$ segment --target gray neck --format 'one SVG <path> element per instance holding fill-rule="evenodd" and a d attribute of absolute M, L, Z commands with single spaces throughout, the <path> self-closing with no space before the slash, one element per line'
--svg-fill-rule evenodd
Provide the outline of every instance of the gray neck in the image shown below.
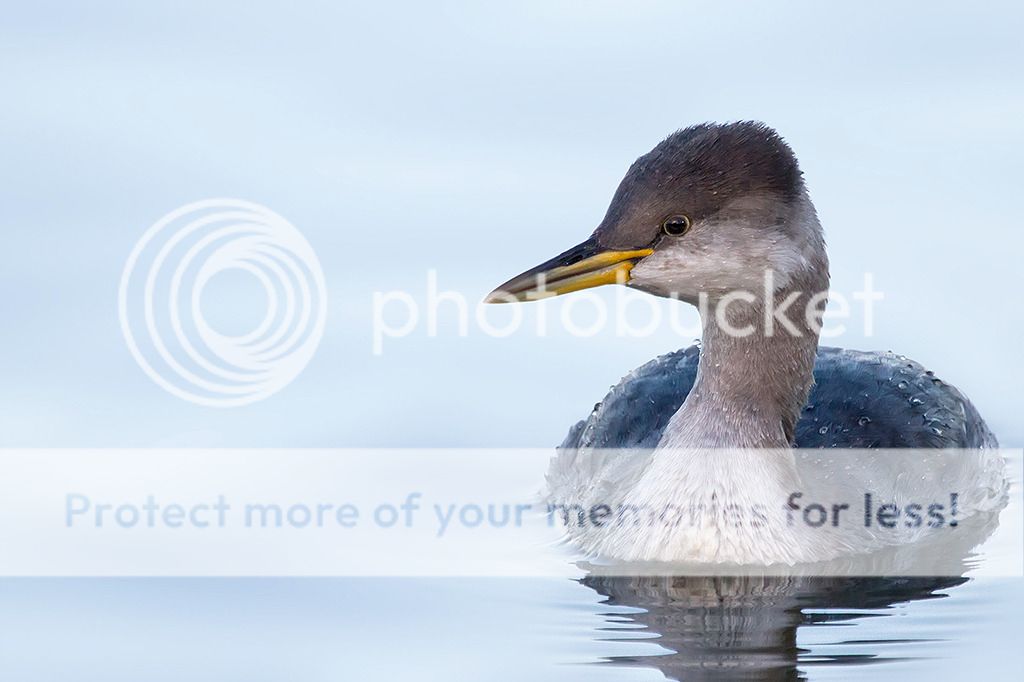
<path fill-rule="evenodd" d="M 714 301 L 702 312 L 702 345 L 696 381 L 684 403 L 670 421 L 661 442 L 661 447 L 701 447 L 788 448 L 792 444 L 796 425 L 811 388 L 820 326 L 807 321 L 804 314 L 809 300 L 818 292 L 828 289 L 827 262 L 822 258 L 819 266 L 794 278 L 774 293 L 776 310 L 792 292 L 798 292 L 796 299 L 786 310 L 795 330 L 791 331 L 778 322 L 767 323 L 765 301 L 744 302 L 734 301 L 726 307 L 725 326 L 716 318 Z M 749 335 L 739 337 L 728 329 L 753 328 Z"/>

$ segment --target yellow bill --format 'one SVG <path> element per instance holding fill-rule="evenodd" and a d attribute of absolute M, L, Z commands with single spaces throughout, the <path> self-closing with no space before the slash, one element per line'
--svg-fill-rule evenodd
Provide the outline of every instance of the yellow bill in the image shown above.
<path fill-rule="evenodd" d="M 638 260 L 653 253 L 653 249 L 644 249 L 620 251 L 614 250 L 602 250 L 595 239 L 591 238 L 554 258 L 513 278 L 496 289 L 485 298 L 485 303 L 502 303 L 535 300 L 609 284 L 623 284 L 629 281 L 630 272 Z"/>

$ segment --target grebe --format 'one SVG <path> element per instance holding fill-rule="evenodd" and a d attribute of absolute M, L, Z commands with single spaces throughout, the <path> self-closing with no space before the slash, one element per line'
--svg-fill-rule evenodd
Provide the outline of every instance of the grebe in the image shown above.
<path fill-rule="evenodd" d="M 976 451 L 941 483 L 960 487 L 962 515 L 997 505 L 1006 490 L 1001 458 L 977 452 L 998 447 L 995 438 L 969 399 L 915 362 L 893 354 L 818 347 L 820 321 L 830 280 L 823 233 L 793 151 L 774 130 L 758 122 L 698 125 L 675 132 L 630 166 L 602 222 L 588 240 L 501 285 L 485 299 L 493 303 L 530 300 L 615 283 L 696 305 L 701 311 L 702 343 L 658 358 L 623 378 L 585 420 L 571 429 L 548 475 L 551 498 L 582 505 L 600 503 L 667 505 L 682 499 L 721 510 L 723 505 L 763 503 L 773 507 L 817 476 L 822 483 L 849 465 L 809 458 L 799 448 L 968 448 Z M 570 531 L 575 542 L 589 553 L 629 561 L 685 561 L 759 563 L 816 561 L 886 543 L 869 533 L 817 532 L 729 523 L 719 517 L 703 528 L 607 528 Z M 906 472 L 906 461 L 894 471 L 874 459 L 845 484 L 884 487 L 886 477 Z M 937 461 L 919 463 L 923 480 Z M 628 455 L 608 455 L 603 449 L 631 449 Z M 836 479 L 823 486 L 836 493 Z"/>

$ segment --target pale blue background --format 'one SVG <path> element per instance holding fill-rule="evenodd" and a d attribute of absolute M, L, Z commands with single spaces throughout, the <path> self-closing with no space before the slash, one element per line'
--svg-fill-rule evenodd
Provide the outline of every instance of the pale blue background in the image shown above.
<path fill-rule="evenodd" d="M 580 240 L 596 226 L 626 165 L 676 128 L 706 120 L 760 118 L 781 130 L 799 155 L 828 235 L 835 285 L 849 291 L 869 269 L 884 292 L 873 340 L 850 333 L 833 344 L 900 351 L 923 362 L 972 396 L 1006 445 L 1024 444 L 1016 413 L 1020 385 L 1019 198 L 1022 115 L 1020 9 L 1011 3 L 850 4 L 678 2 L 528 2 L 484 7 L 457 3 L 6 3 L 0 34 L 0 224 L 3 229 L 0 445 L 189 445 L 552 446 L 625 372 L 659 353 L 690 343 L 669 332 L 641 340 L 519 334 L 508 339 L 456 336 L 451 308 L 442 317 L 441 339 L 428 339 L 423 331 L 371 355 L 371 292 L 405 288 L 423 299 L 427 269 L 437 268 L 441 284 L 477 300 L 502 280 Z M 183 203 L 220 195 L 265 203 L 301 229 L 319 255 L 329 286 L 328 332 L 305 373 L 273 399 L 230 411 L 198 407 L 165 393 L 147 379 L 126 350 L 117 322 L 116 291 L 124 260 L 147 225 Z M 563 301 L 547 303 L 555 321 Z"/>

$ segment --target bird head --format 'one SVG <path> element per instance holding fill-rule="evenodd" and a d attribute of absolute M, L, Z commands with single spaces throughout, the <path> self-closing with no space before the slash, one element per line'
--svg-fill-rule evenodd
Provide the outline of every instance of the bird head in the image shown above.
<path fill-rule="evenodd" d="M 623 284 L 660 296 L 668 296 L 694 303 L 702 293 L 713 299 L 737 290 L 756 291 L 763 285 L 765 272 L 771 270 L 779 287 L 803 271 L 827 269 L 820 228 L 807 195 L 799 166 L 793 152 L 775 131 L 759 122 L 696 125 L 674 133 L 632 164 L 615 193 L 603 221 L 586 241 L 502 284 L 485 299 L 491 303 L 532 300 L 607 284 Z"/>

